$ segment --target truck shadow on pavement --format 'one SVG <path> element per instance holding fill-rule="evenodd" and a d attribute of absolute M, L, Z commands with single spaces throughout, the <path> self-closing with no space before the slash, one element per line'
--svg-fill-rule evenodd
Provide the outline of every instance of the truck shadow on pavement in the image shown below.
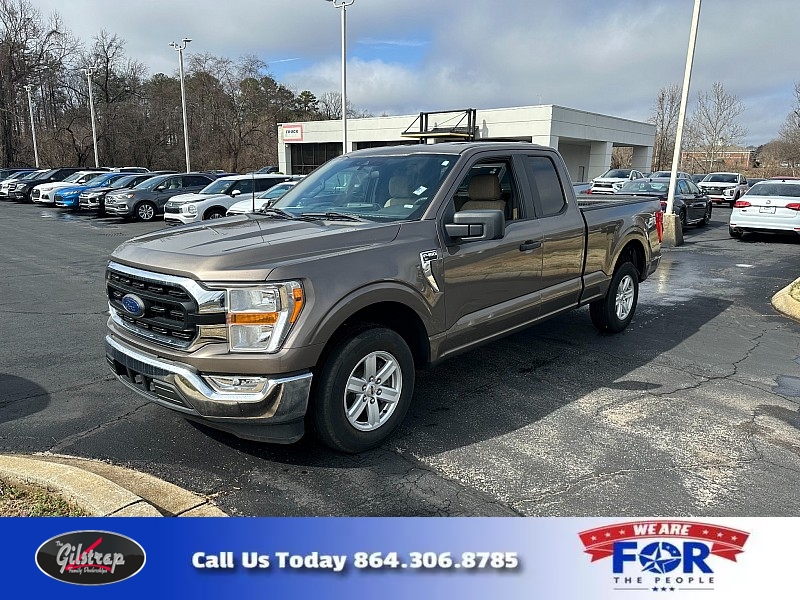
<path fill-rule="evenodd" d="M 385 462 L 384 452 L 399 452 L 405 455 L 426 456 L 461 448 L 503 436 L 537 423 L 559 409 L 605 387 L 605 394 L 620 395 L 657 390 L 662 384 L 642 380 L 642 373 L 629 375 L 698 332 L 700 328 L 723 312 L 733 302 L 713 297 L 694 297 L 689 311 L 684 303 L 661 307 L 640 305 L 630 328 L 618 335 L 602 335 L 592 327 L 587 308 L 560 316 L 525 331 L 451 359 L 431 369 L 418 371 L 413 402 L 405 421 L 398 430 L 380 449 L 354 457 L 337 454 L 321 446 L 307 433 L 301 442 L 290 446 L 270 445 L 245 441 L 198 424 L 194 426 L 219 442 L 258 458 L 293 465 L 337 467 L 362 467 Z"/>
<path fill-rule="evenodd" d="M 20 419 L 44 410 L 50 402 L 50 396 L 48 392 L 37 384 L 29 380 L 12 375 L 0 372 L 0 424 Z"/>

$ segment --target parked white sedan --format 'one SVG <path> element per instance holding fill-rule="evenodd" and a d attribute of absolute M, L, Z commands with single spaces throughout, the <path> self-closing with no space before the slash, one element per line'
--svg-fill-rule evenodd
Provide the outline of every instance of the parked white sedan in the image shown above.
<path fill-rule="evenodd" d="M 230 216 L 235 215 L 255 212 L 271 205 L 291 188 L 297 184 L 297 181 L 287 181 L 276 185 L 252 199 L 244 200 L 237 202 L 227 209 L 226 216 Z"/>
<path fill-rule="evenodd" d="M 732 237 L 739 238 L 745 233 L 750 232 L 785 233 L 800 233 L 800 180 L 765 180 L 754 185 L 734 204 L 729 223 L 729 232 Z"/>

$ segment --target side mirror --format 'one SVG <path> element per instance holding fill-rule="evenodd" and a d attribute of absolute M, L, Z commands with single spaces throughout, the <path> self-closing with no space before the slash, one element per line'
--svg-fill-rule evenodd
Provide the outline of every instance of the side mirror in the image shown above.
<path fill-rule="evenodd" d="M 446 223 L 444 227 L 448 236 L 461 242 L 501 239 L 505 232 L 505 220 L 503 212 L 499 210 L 469 210 L 455 213 L 452 223 Z"/>
<path fill-rule="evenodd" d="M 237 189 L 234 190 L 230 192 L 230 194 L 231 197 L 236 197 L 241 194 L 241 191 Z"/>
<path fill-rule="evenodd" d="M 155 188 L 155 191 L 162 191 L 166 189 L 165 185 L 163 183 Z"/>

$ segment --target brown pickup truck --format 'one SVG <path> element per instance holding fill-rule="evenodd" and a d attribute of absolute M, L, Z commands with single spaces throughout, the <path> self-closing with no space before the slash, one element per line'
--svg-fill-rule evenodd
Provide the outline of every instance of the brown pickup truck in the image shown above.
<path fill-rule="evenodd" d="M 354 152 L 325 163 L 264 212 L 155 232 L 123 243 L 110 258 L 105 279 L 110 311 L 106 348 L 107 362 L 120 381 L 157 404 L 245 439 L 282 443 L 298 441 L 309 425 L 327 445 L 345 452 L 360 452 L 382 443 L 401 423 L 413 399 L 415 371 L 588 303 L 593 323 L 602 331 L 619 332 L 633 319 L 640 283 L 653 273 L 660 261 L 662 225 L 659 200 L 615 197 L 578 201 L 561 157 L 554 149 L 531 144 L 482 142 L 385 147 Z"/>

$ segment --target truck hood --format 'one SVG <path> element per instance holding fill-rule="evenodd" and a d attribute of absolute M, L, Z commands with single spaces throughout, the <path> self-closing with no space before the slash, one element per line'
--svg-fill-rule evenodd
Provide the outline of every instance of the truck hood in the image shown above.
<path fill-rule="evenodd" d="M 147 270 L 187 277 L 202 281 L 261 281 L 266 279 L 274 268 L 308 260 L 318 260 L 327 255 L 341 254 L 390 243 L 400 231 L 400 224 L 340 221 L 318 221 L 280 220 L 249 214 L 231 218 L 159 231 L 132 239 L 119 246 L 111 256 L 111 260 Z"/>

